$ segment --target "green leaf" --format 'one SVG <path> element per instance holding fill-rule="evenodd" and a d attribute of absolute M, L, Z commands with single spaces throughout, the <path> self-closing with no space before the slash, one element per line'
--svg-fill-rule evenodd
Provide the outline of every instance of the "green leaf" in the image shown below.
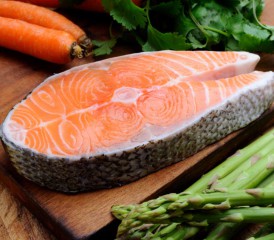
<path fill-rule="evenodd" d="M 273 33 L 269 30 L 262 27 L 254 23 L 250 22 L 241 16 L 239 15 L 235 18 L 230 20 L 228 26 L 234 41 L 230 40 L 229 46 L 231 49 L 233 45 L 236 50 L 240 50 L 254 52 L 261 51 L 266 52 L 270 52 L 274 50 Z"/>
<path fill-rule="evenodd" d="M 187 50 L 191 48 L 191 44 L 187 43 L 186 42 L 186 38 L 182 35 L 177 34 L 179 33 L 174 33 L 168 32 L 170 33 L 163 33 L 159 31 L 155 28 L 149 24 L 148 29 L 148 38 L 147 43 L 143 46 L 143 50 L 147 49 L 154 50 L 164 50 L 168 49 L 175 50 Z"/>
<path fill-rule="evenodd" d="M 174 30 L 180 34 L 186 36 L 187 38 L 187 36 L 192 30 L 197 29 L 197 27 L 192 20 L 183 13 L 178 16 L 178 17 L 175 22 L 175 25 Z"/>
<path fill-rule="evenodd" d="M 229 38 L 227 41 L 226 45 L 225 46 L 225 50 L 230 51 L 241 51 L 238 41 L 233 38 Z"/>
<path fill-rule="evenodd" d="M 95 56 L 108 55 L 112 52 L 112 48 L 116 45 L 117 41 L 115 38 L 111 38 L 113 39 L 103 41 L 95 40 L 92 41 L 93 45 L 93 46 L 97 47 L 93 50 L 93 53 Z"/>
<path fill-rule="evenodd" d="M 238 7 L 237 8 L 240 13 L 247 19 L 252 22 L 255 22 L 255 20 L 254 16 L 253 11 L 255 11 L 256 16 L 260 16 L 262 12 L 264 4 L 264 1 L 262 0 L 245 0 L 244 3 L 240 3 Z"/>
<path fill-rule="evenodd" d="M 230 11 L 237 9 L 237 11 L 242 13 L 244 16 L 250 20 L 252 20 L 252 14 L 254 6 L 255 5 L 256 10 L 256 14 L 258 17 L 261 13 L 263 9 L 264 5 L 264 1 L 262 0 L 229 0 L 231 1 L 216 0 L 219 4 L 229 8 Z"/>
<path fill-rule="evenodd" d="M 201 49 L 205 48 L 207 44 L 206 40 L 201 37 L 203 36 L 198 36 L 199 33 L 194 33 L 197 32 L 197 28 L 196 30 L 191 32 L 188 34 L 188 38 L 187 38 L 188 40 L 191 44 L 193 49 Z"/>
<path fill-rule="evenodd" d="M 138 27 L 142 28 L 146 28 L 147 18 L 145 9 L 137 6 L 130 0 L 102 0 L 103 5 L 113 18 L 115 20 L 124 27 L 128 30 L 134 30 L 138 28 Z"/>
<path fill-rule="evenodd" d="M 231 17 L 232 15 L 231 11 L 224 7 L 211 0 L 212 1 L 207 1 L 206 3 L 198 5 L 192 10 L 193 14 L 202 25 L 207 26 L 215 27 L 216 29 L 221 30 L 225 29 L 226 23 L 227 23 L 227 19 Z"/>
<path fill-rule="evenodd" d="M 230 1 L 217 0 L 218 3 L 223 5 L 227 7 L 234 7 L 238 6 L 241 2 L 245 2 L 249 0 L 228 0 Z"/>
<path fill-rule="evenodd" d="M 184 9 L 182 4 L 182 0 L 169 0 L 162 2 L 160 1 L 155 4 L 151 4 L 148 10 L 148 13 L 149 23 L 162 32 L 175 32 L 176 22 L 179 17 L 184 14 Z"/>
<path fill-rule="evenodd" d="M 172 0 L 165 2 L 161 2 L 155 5 L 152 5 L 150 8 L 150 12 L 158 14 L 172 16 L 176 17 L 181 15 L 183 8 L 182 1 L 180 0 Z"/>
<path fill-rule="evenodd" d="M 126 36 L 133 36 L 137 44 L 141 46 L 143 51 L 151 51 L 168 49 L 177 50 L 189 50 L 196 49 L 217 50 L 253 51 L 274 52 L 274 28 L 260 24 L 258 17 L 262 11 L 263 7 L 263 0 L 232 0 L 228 1 L 216 0 L 146 0 L 143 8 L 135 5 L 129 0 L 102 0 L 105 9 L 109 12 L 113 19 L 123 26 L 122 39 Z M 102 49 L 107 49 L 107 45 Z M 132 37 L 130 42 L 132 45 Z M 101 52 L 109 52 L 105 50 Z"/>

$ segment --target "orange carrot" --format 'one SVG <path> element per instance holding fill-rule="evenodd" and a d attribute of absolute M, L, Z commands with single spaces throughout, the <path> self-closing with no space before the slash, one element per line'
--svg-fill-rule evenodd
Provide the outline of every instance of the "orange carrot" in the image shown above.
<path fill-rule="evenodd" d="M 84 10 L 99 12 L 104 12 L 104 8 L 103 8 L 101 0 L 84 0 L 83 2 L 79 4 L 74 4 L 75 8 L 78 8 Z M 60 7 L 60 1 L 58 0 L 20 0 L 18 1 L 31 3 L 36 5 L 41 6 L 52 8 L 56 8 Z M 142 2 L 142 0 L 131 0 L 138 6 L 140 6 Z"/>
<path fill-rule="evenodd" d="M 82 51 L 81 47 L 76 43 L 75 38 L 71 34 L 64 31 L 52 29 L 47 28 L 26 22 L 21 20 L 8 18 L 4 17 L 0 17 L 0 46 L 21 52 L 48 61 L 55 63 L 64 64 L 70 62 L 74 56 L 81 57 Z"/>
<path fill-rule="evenodd" d="M 44 7 L 49 8 L 55 8 L 60 7 L 60 3 L 59 0 L 17 0 L 17 1 L 33 4 L 35 5 Z M 12 0 L 0 0 L 3 1 L 14 1 Z"/>
<path fill-rule="evenodd" d="M 59 7 L 60 3 L 59 4 L 59 0 L 20 0 L 18 1 L 25 2 L 33 4 L 40 6 L 51 8 L 54 8 Z"/>
<path fill-rule="evenodd" d="M 44 7 L 38 6 L 31 4 L 18 1 L 0 1 L 0 16 L 10 18 L 22 20 L 31 23 L 48 28 L 50 28 L 67 32 L 74 36 L 80 45 L 85 43 L 86 48 L 91 48 L 91 42 L 88 38 L 83 30 L 78 26 L 64 16 L 56 12 Z M 88 42 L 90 46 L 86 46 Z"/>

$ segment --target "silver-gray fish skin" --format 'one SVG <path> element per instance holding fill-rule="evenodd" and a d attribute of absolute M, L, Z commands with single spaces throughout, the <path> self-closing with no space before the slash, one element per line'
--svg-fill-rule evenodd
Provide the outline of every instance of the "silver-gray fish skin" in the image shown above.
<path fill-rule="evenodd" d="M 54 190 L 65 192 L 73 192 L 86 191 L 94 189 L 117 187 L 134 181 L 158 170 L 182 160 L 196 153 L 205 147 L 223 138 L 234 131 L 244 127 L 259 117 L 271 105 L 274 100 L 274 81 L 266 86 L 251 90 L 246 91 L 245 93 L 234 98 L 223 105 L 216 108 L 202 117 L 197 121 L 179 133 L 157 141 L 153 141 L 145 145 L 142 145 L 130 150 L 108 155 L 103 155 L 72 161 L 70 159 L 49 157 L 47 155 L 34 153 L 29 149 L 24 149 L 17 146 L 10 142 L 3 134 L 2 141 L 7 151 L 14 166 L 20 174 L 30 180 Z"/>
<path fill-rule="evenodd" d="M 244 91 L 240 94 L 234 97 L 229 99 L 223 104 L 216 107 L 188 125 L 180 131 L 169 135 L 159 140 L 154 140 L 130 149 L 124 150 L 119 150 L 114 153 L 108 153 L 94 156 L 92 155 L 73 160 L 69 157 L 64 157 L 52 156 L 35 152 L 28 148 L 20 147 L 13 142 L 3 133 L 3 129 L 0 129 L 0 135 L 4 146 L 10 157 L 11 162 L 21 175 L 41 185 L 57 191 L 70 192 L 88 191 L 94 189 L 109 188 L 123 185 L 139 179 L 158 170 L 182 160 L 196 153 L 205 147 L 221 139 L 234 131 L 244 127 L 259 117 L 271 105 L 274 100 L 274 78 L 266 84 Z M 239 65 L 235 74 L 252 71 L 259 58 L 253 56 L 252 63 L 244 64 L 246 66 Z M 113 60 L 94 63 L 91 68 L 107 68 Z M 230 68 L 227 68 L 226 74 L 230 74 Z M 219 71 L 217 75 L 219 75 L 223 71 Z M 78 69 L 82 69 L 81 65 Z"/>

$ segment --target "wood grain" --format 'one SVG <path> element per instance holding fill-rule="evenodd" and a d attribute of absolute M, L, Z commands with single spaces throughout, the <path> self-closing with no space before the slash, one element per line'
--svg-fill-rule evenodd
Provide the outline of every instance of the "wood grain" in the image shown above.
<path fill-rule="evenodd" d="M 18 175 L 11 166 L 5 153 L 2 151 L 0 157 L 0 179 L 7 185 L 11 192 L 19 198 L 23 204 L 29 208 L 43 224 L 49 228 L 56 235 L 58 239 L 84 239 L 88 237 L 95 239 L 102 239 L 102 234 L 107 233 L 103 239 L 113 239 L 115 234 L 115 223 L 110 213 L 111 206 L 115 204 L 120 204 L 137 203 L 171 190 L 171 186 L 180 186 L 189 185 L 196 178 L 211 168 L 219 162 L 266 129 L 272 125 L 274 120 L 274 112 L 272 107 L 263 117 L 246 128 L 231 135 L 217 143 L 208 147 L 194 156 L 184 161 L 159 171 L 131 184 L 118 188 L 91 192 L 73 195 L 68 195 L 47 190 L 36 185 L 24 179 Z M 20 219 L 17 214 L 11 211 L 13 218 Z M 9 225 L 7 225 L 9 230 L 14 229 Z M 7 218 L 4 222 L 8 222 Z M 103 228 L 103 232 L 99 231 Z M 268 58 L 271 56 L 264 56 Z M 16 81 L 14 81 L 14 88 Z"/>
<path fill-rule="evenodd" d="M 164 193 L 167 191 L 179 190 L 188 185 L 204 173 L 253 139 L 274 124 L 274 106 L 258 120 L 247 127 L 230 135 L 224 139 L 206 148 L 195 155 L 187 159 L 125 186 L 118 188 L 71 195 L 59 193 L 42 188 L 28 181 L 17 175 L 7 160 L 0 159 L 0 180 L 6 184 L 13 194 L 17 196 L 25 206 L 27 206 L 44 225 L 48 227 L 55 235 L 59 239 L 114 239 L 116 229 L 117 225 L 110 213 L 111 206 L 115 204 L 122 204 L 137 203 Z M 12 212 L 13 217 L 19 215 Z"/>
<path fill-rule="evenodd" d="M 56 238 L 51 234 L 50 234 L 46 228 L 34 217 L 34 215 L 29 212 L 18 200 L 13 197 L 8 189 L 1 184 L 0 185 L 0 239 L 5 240 L 12 240 L 16 239 L 25 240 L 35 240 L 40 239 L 49 240 L 53 240 Z"/>
<path fill-rule="evenodd" d="M 4 150 L 0 146 L 0 181 L 6 185 L 0 184 L 0 239 L 6 240 L 18 240 L 33 239 L 37 240 L 70 239 L 85 239 L 89 237 L 93 239 L 114 239 L 117 222 L 113 220 L 109 210 L 112 204 L 139 202 L 166 192 L 180 189 L 189 184 L 202 174 L 214 166 L 235 150 L 243 146 L 260 134 L 266 129 L 273 125 L 274 113 L 273 107 L 261 120 L 241 131 L 236 132 L 225 139 L 207 148 L 183 162 L 176 164 L 124 187 L 74 195 L 69 195 L 58 193 L 41 188 L 17 175 L 9 162 Z M 84 60 L 74 61 L 70 64 L 63 66 L 54 65 L 5 49 L 0 49 L 0 123 L 4 119 L 8 111 L 29 92 L 47 77 L 76 65 L 94 61 L 91 57 Z M 106 22 L 105 18 L 98 16 L 97 21 L 91 21 L 87 29 L 92 36 L 98 38 L 106 36 Z M 263 54 L 257 69 L 265 71 L 274 69 L 274 54 Z M 118 46 L 112 56 L 121 55 L 135 51 L 134 46 Z M 265 14 L 262 19 L 269 24 L 274 19 L 272 11 L 269 7 L 273 0 L 268 0 Z M 71 18 L 81 25 L 86 21 L 84 15 L 80 18 L 73 14 Z"/>

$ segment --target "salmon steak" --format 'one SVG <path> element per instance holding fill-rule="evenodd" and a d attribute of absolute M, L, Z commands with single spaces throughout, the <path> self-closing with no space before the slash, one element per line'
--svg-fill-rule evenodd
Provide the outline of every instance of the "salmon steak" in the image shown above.
<path fill-rule="evenodd" d="M 107 59 L 79 66 L 47 78 L 9 112 L 1 126 L 1 139 L 15 169 L 26 178 L 48 188 L 64 192 L 75 192 L 120 186 L 131 182 L 191 156 L 207 146 L 223 138 L 234 131 L 244 127 L 261 116 L 274 101 L 274 73 L 254 71 L 259 59 L 258 55 L 246 52 L 180 51 L 163 50 L 165 51 L 136 53 Z"/>

